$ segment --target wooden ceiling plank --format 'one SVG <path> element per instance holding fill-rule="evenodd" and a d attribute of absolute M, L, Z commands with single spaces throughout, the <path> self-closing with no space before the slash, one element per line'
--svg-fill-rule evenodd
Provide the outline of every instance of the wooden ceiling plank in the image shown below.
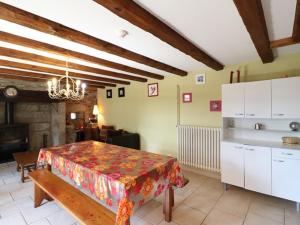
<path fill-rule="evenodd" d="M 28 80 L 34 81 L 38 81 L 40 82 L 41 80 L 45 81 L 45 87 L 46 85 L 46 81 L 51 79 L 54 78 L 59 78 L 56 76 L 48 75 L 36 73 L 28 72 L 27 71 L 13 70 L 4 68 L 0 68 L 0 76 L 4 77 L 8 79 L 10 78 L 13 79 L 13 77 L 17 77 L 21 79 L 22 78 L 28 78 Z M 93 82 L 89 82 L 91 83 L 88 83 L 88 89 L 91 85 L 93 87 L 105 88 L 105 85 L 104 85 L 100 83 L 98 84 Z"/>
<path fill-rule="evenodd" d="M 66 62 L 61 60 L 56 59 L 35 54 L 21 51 L 13 49 L 2 47 L 0 45 L 0 55 L 15 58 L 46 64 L 63 67 L 66 67 Z M 139 77 L 137 77 L 125 74 L 114 72 L 93 67 L 78 64 L 70 62 L 69 61 L 68 66 L 69 68 L 83 71 L 88 72 L 95 73 L 99 75 L 103 75 L 124 79 L 131 80 L 139 82 L 147 82 L 147 79 Z"/>
<path fill-rule="evenodd" d="M 34 49 L 47 52 L 52 54 L 56 54 L 62 56 L 77 59 L 107 67 L 127 72 L 139 75 L 146 77 L 160 80 L 164 79 L 164 76 L 146 71 L 138 69 L 121 64 L 106 60 L 89 55 L 56 46 L 27 38 L 12 34 L 6 32 L 0 31 L 0 40 L 6 42 Z"/>
<path fill-rule="evenodd" d="M 272 48 L 276 48 L 283 47 L 291 45 L 298 44 L 300 43 L 300 39 L 299 41 L 296 41 L 292 38 L 294 37 L 286 37 L 288 38 L 284 38 L 276 40 L 270 42 L 270 47 Z"/>
<path fill-rule="evenodd" d="M 75 42 L 109 53 L 146 65 L 154 68 L 183 76 L 187 75 L 187 72 L 182 70 L 150 58 L 134 52 L 128 50 L 121 47 L 100 39 L 76 30 L 55 22 L 31 13 L 23 10 L 4 3 L 0 1 L 0 19 L 2 19 L 14 23 L 49 34 Z"/>
<path fill-rule="evenodd" d="M 51 75 L 47 74 L 43 74 L 35 72 L 23 71 L 12 69 L 4 68 L 0 68 L 0 74 L 7 75 L 24 76 L 39 79 L 44 79 L 48 80 L 54 78 L 59 78 L 60 76 Z M 99 86 L 103 86 L 116 87 L 116 84 L 106 83 L 93 81 L 81 80 L 88 85 Z"/>
<path fill-rule="evenodd" d="M 131 0 L 93 0 L 110 11 L 138 27 L 146 31 L 184 53 L 190 56 L 196 60 L 207 65 L 209 67 L 216 70 L 221 70 L 225 67 L 221 63 L 200 49 L 195 45 L 177 32 L 165 23 L 160 20 L 135 2 Z"/>
<path fill-rule="evenodd" d="M 39 66 L 35 65 L 17 62 L 6 60 L 0 59 L 0 66 L 4 66 L 14 68 L 22 69 L 40 72 L 51 73 L 61 75 L 65 75 L 65 70 L 56 69 L 52 68 Z M 128 85 L 131 83 L 127 81 L 113 79 L 101 77 L 98 77 L 90 75 L 74 72 L 69 72 L 69 75 L 72 77 L 80 79 L 88 79 L 96 81 L 100 81 L 104 82 L 115 83 L 119 84 Z"/>
<path fill-rule="evenodd" d="M 262 5 L 261 0 L 233 0 L 245 25 L 248 31 L 258 53 L 263 62 L 264 63 L 268 63 L 274 61 L 274 56 L 272 51 L 270 47 L 270 42 L 266 23 Z"/>
<path fill-rule="evenodd" d="M 294 41 L 299 42 L 300 40 L 300 0 L 297 0 L 296 9 L 295 17 L 294 22 L 293 30 L 293 34 L 292 36 Z"/>
<path fill-rule="evenodd" d="M 24 76 L 14 75 L 9 75 L 0 73 L 0 78 L 5 79 L 10 79 L 23 81 L 38 82 L 42 82 L 46 80 L 47 79 L 39 78 L 35 78 L 29 77 L 22 75 Z M 92 90 L 94 90 L 98 88 L 102 89 L 106 88 L 103 86 L 89 86 L 87 89 L 87 91 Z M 45 86 L 46 88 L 46 85 Z"/>

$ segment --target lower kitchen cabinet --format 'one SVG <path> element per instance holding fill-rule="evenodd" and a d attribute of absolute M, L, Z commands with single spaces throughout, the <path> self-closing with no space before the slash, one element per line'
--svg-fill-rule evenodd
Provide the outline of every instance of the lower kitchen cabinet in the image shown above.
<path fill-rule="evenodd" d="M 266 194 L 271 194 L 271 148 L 254 146 L 244 145 L 244 153 L 245 175 L 245 187 L 246 189 Z"/>
<path fill-rule="evenodd" d="M 274 148 L 272 151 L 272 195 L 282 198 L 298 202 L 300 202 L 300 154 L 299 156 L 300 151 L 291 150 L 279 149 Z"/>

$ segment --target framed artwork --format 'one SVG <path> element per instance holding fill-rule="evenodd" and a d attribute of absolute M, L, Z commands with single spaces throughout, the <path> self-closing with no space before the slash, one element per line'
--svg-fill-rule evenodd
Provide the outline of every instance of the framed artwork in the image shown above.
<path fill-rule="evenodd" d="M 107 91 L 106 89 L 106 97 L 108 98 L 112 98 L 112 89 L 108 89 Z"/>
<path fill-rule="evenodd" d="M 191 103 L 192 101 L 192 93 L 183 93 L 182 97 L 183 99 L 183 103 Z"/>
<path fill-rule="evenodd" d="M 122 88 L 118 88 L 118 97 L 125 97 L 125 89 L 123 86 Z"/>
<path fill-rule="evenodd" d="M 157 96 L 159 95 L 158 84 L 159 83 L 151 83 L 153 84 L 148 84 L 148 97 L 152 97 Z"/>
<path fill-rule="evenodd" d="M 222 108 L 222 101 L 220 100 L 211 100 L 210 103 L 210 111 L 213 112 L 221 112 Z"/>
<path fill-rule="evenodd" d="M 205 84 L 205 74 L 198 74 L 195 76 L 196 82 L 197 85 L 201 85 Z"/>

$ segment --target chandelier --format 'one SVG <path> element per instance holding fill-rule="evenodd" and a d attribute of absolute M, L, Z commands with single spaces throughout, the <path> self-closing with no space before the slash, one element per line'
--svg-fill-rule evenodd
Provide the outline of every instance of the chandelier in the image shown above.
<path fill-rule="evenodd" d="M 81 100 L 85 97 L 86 84 L 81 82 L 80 80 L 74 80 L 73 78 L 69 77 L 68 62 L 66 62 L 66 71 L 65 76 L 62 77 L 58 79 L 54 78 L 47 83 L 48 85 L 48 94 L 51 99 L 55 99 L 68 100 L 68 99 L 73 100 Z"/>

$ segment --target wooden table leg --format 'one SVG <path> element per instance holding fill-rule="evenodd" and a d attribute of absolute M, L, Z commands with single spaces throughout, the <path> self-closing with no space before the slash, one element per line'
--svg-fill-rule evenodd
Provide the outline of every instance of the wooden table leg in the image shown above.
<path fill-rule="evenodd" d="M 51 173 L 52 168 L 50 164 L 47 164 L 46 166 L 48 171 L 50 171 Z"/>
<path fill-rule="evenodd" d="M 172 219 L 172 194 L 174 197 L 174 191 L 172 187 L 170 187 L 166 189 L 165 192 L 163 207 L 164 208 L 165 220 L 166 222 L 170 222 Z"/>
<path fill-rule="evenodd" d="M 24 167 L 25 166 L 21 165 L 21 180 L 23 184 L 25 180 L 24 175 Z"/>
<path fill-rule="evenodd" d="M 17 162 L 17 168 L 16 168 L 19 173 L 20 170 L 20 166 Z"/>

